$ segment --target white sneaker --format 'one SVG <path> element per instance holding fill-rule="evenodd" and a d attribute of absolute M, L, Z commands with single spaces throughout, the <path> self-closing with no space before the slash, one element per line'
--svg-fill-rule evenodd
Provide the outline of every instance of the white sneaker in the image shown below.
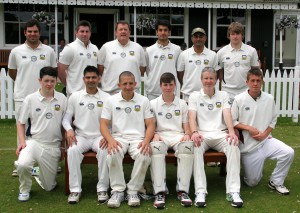
<path fill-rule="evenodd" d="M 231 201 L 231 206 L 239 208 L 243 206 L 243 201 L 240 197 L 240 194 L 237 192 L 232 192 L 227 194 L 226 198 L 230 203 Z"/>
<path fill-rule="evenodd" d="M 122 192 L 114 191 L 113 193 L 112 191 L 111 197 L 108 201 L 107 206 L 111 208 L 118 208 L 120 205 L 123 200 L 124 202 L 124 192 Z"/>
<path fill-rule="evenodd" d="M 139 206 L 140 204 L 140 199 L 138 195 L 136 194 L 128 194 L 127 197 L 128 201 L 128 205 L 133 207 L 135 206 Z"/>
<path fill-rule="evenodd" d="M 71 204 L 77 204 L 78 203 L 80 199 L 81 193 L 75 192 L 71 192 L 68 198 L 68 203 Z"/>
<path fill-rule="evenodd" d="M 165 193 L 163 192 L 161 192 L 157 194 L 156 193 L 154 201 L 153 206 L 158 209 L 164 209 L 165 207 Z"/>
<path fill-rule="evenodd" d="M 21 202 L 25 202 L 29 200 L 30 198 L 30 193 L 19 193 L 18 198 L 19 201 Z"/>
<path fill-rule="evenodd" d="M 289 190 L 283 185 L 276 185 L 270 180 L 268 184 L 269 188 L 270 188 L 277 191 L 279 193 L 283 195 L 289 195 Z"/>
<path fill-rule="evenodd" d="M 198 192 L 200 193 L 196 193 L 195 204 L 196 207 L 205 207 L 206 205 L 206 193 L 204 193 Z"/>
<path fill-rule="evenodd" d="M 99 191 L 101 192 L 97 192 L 98 202 L 103 203 L 105 203 L 109 198 L 109 197 L 106 191 Z"/>
<path fill-rule="evenodd" d="M 187 207 L 192 206 L 192 201 L 189 196 L 188 193 L 181 191 L 177 193 L 179 194 L 178 195 L 177 197 L 180 201 L 182 206 Z"/>

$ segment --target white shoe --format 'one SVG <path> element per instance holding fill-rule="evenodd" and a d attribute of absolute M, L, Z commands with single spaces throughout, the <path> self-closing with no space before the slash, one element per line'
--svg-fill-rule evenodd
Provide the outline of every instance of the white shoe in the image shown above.
<path fill-rule="evenodd" d="M 205 207 L 206 205 L 206 193 L 204 193 L 198 192 L 200 193 L 196 193 L 195 204 L 196 207 Z"/>
<path fill-rule="evenodd" d="M 120 205 L 123 200 L 124 202 L 124 192 L 122 192 L 114 191 L 113 193 L 112 191 L 111 197 L 108 201 L 107 206 L 111 208 L 118 208 Z"/>
<path fill-rule="evenodd" d="M 230 203 L 231 201 L 231 206 L 239 208 L 243 206 L 243 200 L 241 198 L 239 193 L 237 192 L 230 192 L 232 193 L 228 193 L 226 197 L 226 198 Z"/>
<path fill-rule="evenodd" d="M 270 180 L 268 184 L 269 188 L 270 188 L 277 191 L 279 193 L 283 195 L 289 195 L 289 190 L 283 185 L 276 185 L 271 181 Z"/>
<path fill-rule="evenodd" d="M 153 206 L 158 209 L 164 209 L 165 207 L 165 193 L 163 192 L 159 192 L 161 193 L 156 194 L 154 200 Z"/>
<path fill-rule="evenodd" d="M 78 203 L 80 199 L 81 193 L 75 192 L 71 192 L 68 198 L 68 203 L 71 204 L 77 204 Z"/>
<path fill-rule="evenodd" d="M 13 178 L 14 177 L 18 177 L 18 174 L 17 169 L 14 169 L 12 173 Z"/>
<path fill-rule="evenodd" d="M 128 205 L 133 207 L 134 206 L 139 206 L 140 204 L 140 199 L 138 195 L 136 194 L 128 194 L 127 197 L 128 201 Z"/>
<path fill-rule="evenodd" d="M 30 198 L 30 193 L 19 193 L 18 198 L 19 201 L 21 202 L 25 202 L 29 200 Z"/>
<path fill-rule="evenodd" d="M 106 191 L 99 191 L 101 192 L 97 192 L 98 202 L 103 203 L 105 203 L 109 198 L 109 197 Z"/>
<path fill-rule="evenodd" d="M 182 206 L 187 207 L 192 206 L 192 201 L 189 196 L 188 193 L 181 191 L 177 193 L 179 194 L 178 195 L 177 197 L 180 201 Z"/>

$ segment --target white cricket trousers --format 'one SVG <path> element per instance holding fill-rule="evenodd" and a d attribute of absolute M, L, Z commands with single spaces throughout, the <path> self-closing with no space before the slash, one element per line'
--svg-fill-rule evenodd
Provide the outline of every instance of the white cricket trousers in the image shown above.
<path fill-rule="evenodd" d="M 168 148 L 172 148 L 175 152 L 175 156 L 177 157 L 177 181 L 176 190 L 179 191 L 189 192 L 191 175 L 192 177 L 194 154 L 193 156 L 194 146 L 192 141 L 179 142 L 184 135 L 182 133 L 178 134 L 174 133 L 161 133 L 159 134 L 163 141 L 153 141 L 150 143 L 152 151 L 150 168 L 154 194 L 161 192 L 166 192 L 166 166 L 165 155 L 167 155 Z"/>
<path fill-rule="evenodd" d="M 137 147 L 141 140 L 128 140 L 121 138 L 115 138 L 115 140 L 121 143 L 122 147 L 119 151 L 114 154 L 107 155 L 107 163 L 109 170 L 109 177 L 111 185 L 112 192 L 117 191 L 121 192 L 126 189 L 126 185 L 124 177 L 123 166 L 123 160 L 124 156 L 128 151 L 128 153 L 134 161 L 133 169 L 131 174 L 131 178 L 127 185 L 127 194 L 137 194 L 138 190 L 142 188 L 145 178 L 146 173 L 151 160 L 150 156 L 141 154 L 139 149 Z"/>
<path fill-rule="evenodd" d="M 240 192 L 240 151 L 237 145 L 230 144 L 226 139 L 226 132 L 220 131 L 221 132 L 203 133 L 199 132 L 204 136 L 204 141 L 202 142 L 200 147 L 194 147 L 194 175 L 195 189 L 195 193 L 207 193 L 207 184 L 205 172 L 204 167 L 204 162 L 203 155 L 205 151 L 211 148 L 219 152 L 224 152 L 227 158 L 227 163 L 226 168 L 227 172 L 226 181 L 226 193 L 235 192 Z"/>
<path fill-rule="evenodd" d="M 15 106 L 15 116 L 16 124 L 18 123 L 19 115 L 23 101 L 16 101 L 14 102 Z M 26 132 L 29 126 L 28 119 L 25 124 L 25 138 L 27 138 L 26 136 Z M 17 133 L 17 148 L 19 144 L 19 137 Z"/>
<path fill-rule="evenodd" d="M 263 142 L 261 146 L 255 149 L 248 153 L 242 153 L 241 157 L 243 166 L 244 174 L 244 181 L 247 185 L 252 186 L 257 185 L 263 176 L 263 167 L 266 159 L 277 160 L 277 163 L 275 168 L 271 175 L 270 180 L 276 185 L 283 185 L 285 179 L 288 173 L 294 158 L 294 150 L 290 147 L 281 141 L 275 138 L 269 137 Z"/>
<path fill-rule="evenodd" d="M 17 163 L 17 168 L 20 184 L 20 193 L 29 193 L 31 189 L 32 183 L 32 179 L 31 172 L 34 165 L 37 162 L 39 166 L 39 178 L 43 186 L 46 191 L 51 191 L 56 185 L 56 180 L 55 180 L 57 173 L 57 169 L 58 165 L 61 155 L 60 146 L 58 145 L 51 146 L 43 144 L 31 139 L 32 140 L 26 140 L 26 146 L 20 153 Z"/>
<path fill-rule="evenodd" d="M 76 136 L 77 144 L 73 143 L 73 145 L 68 148 L 67 153 L 68 151 L 68 155 L 69 179 L 69 184 L 70 192 L 78 192 L 78 193 L 82 192 L 81 184 L 82 182 L 82 177 L 80 165 L 84 157 L 83 153 L 87 152 L 87 151 L 91 150 L 97 153 L 96 157 L 98 161 L 98 175 L 97 192 L 103 191 L 107 191 L 109 187 L 109 182 L 108 169 L 106 163 L 107 150 L 105 149 L 103 150 L 99 148 L 100 142 L 103 137 L 102 136 L 91 139 L 79 136 Z"/>

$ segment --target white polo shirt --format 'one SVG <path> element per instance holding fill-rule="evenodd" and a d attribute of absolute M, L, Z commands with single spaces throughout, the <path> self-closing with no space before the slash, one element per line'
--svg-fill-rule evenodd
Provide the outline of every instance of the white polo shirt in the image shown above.
<path fill-rule="evenodd" d="M 256 128 L 261 132 L 263 132 L 269 127 L 274 129 L 277 121 L 277 117 L 276 108 L 273 96 L 265 92 L 261 92 L 261 95 L 255 100 L 249 95 L 248 90 L 234 97 L 235 98 L 231 109 L 233 120 L 234 126 L 240 123 L 242 124 L 249 125 Z M 248 131 L 242 131 L 244 138 L 244 144 L 240 143 L 240 147 L 241 153 L 245 153 L 251 151 L 257 147 L 263 145 L 264 141 L 260 142 L 251 137 Z"/>
<path fill-rule="evenodd" d="M 88 66 L 93 66 L 97 68 L 97 55 L 98 49 L 96 45 L 93 45 L 90 41 L 87 47 L 85 45 L 82 41 L 77 38 L 74 42 L 66 45 L 60 54 L 59 61 L 61 64 L 68 65 L 66 83 L 67 81 L 67 94 L 70 95 L 74 92 L 84 89 L 85 87 L 84 83 L 82 79 L 83 77 L 83 73 L 84 69 Z"/>
<path fill-rule="evenodd" d="M 141 82 L 141 78 L 140 67 L 146 67 L 146 63 L 145 54 L 144 50 L 138 43 L 130 41 L 124 46 L 116 39 L 112 41 L 108 42 L 103 45 L 98 53 L 98 64 L 104 66 L 104 71 L 102 77 L 101 83 L 103 91 L 110 93 L 117 92 L 119 91 L 118 84 L 118 79 L 120 74 L 124 71 L 129 71 L 133 73 L 135 77 L 137 84 L 136 88 L 140 88 Z"/>
<path fill-rule="evenodd" d="M 199 91 L 202 87 L 201 79 L 201 75 L 203 68 L 207 67 L 211 67 L 215 69 L 217 66 L 217 62 L 216 53 L 204 47 L 202 54 L 198 54 L 194 51 L 194 47 L 191 47 L 180 54 L 177 64 L 177 71 L 180 72 L 184 72 L 183 83 L 181 90 L 182 93 L 188 95 L 195 91 Z"/>
<path fill-rule="evenodd" d="M 57 67 L 57 59 L 54 50 L 50 47 L 41 43 L 41 41 L 37 48 L 33 49 L 26 44 L 26 41 L 25 43 L 12 49 L 12 50 L 9 56 L 8 69 L 16 69 L 17 73 L 14 86 L 14 101 L 23 101 L 26 96 L 37 91 L 40 87 L 39 81 L 38 81 L 41 68 L 48 66 Z"/>
<path fill-rule="evenodd" d="M 168 132 L 175 133 L 184 133 L 183 125 L 184 123 L 188 123 L 188 110 L 186 102 L 182 100 L 175 96 L 175 98 L 172 104 L 171 105 L 167 105 L 163 99 L 161 94 L 159 97 L 155 99 L 150 101 L 151 106 L 154 114 L 154 117 L 156 121 L 156 133 L 170 133 Z"/>
<path fill-rule="evenodd" d="M 204 93 L 202 88 L 199 92 L 194 92 L 190 95 L 188 105 L 188 109 L 197 112 L 197 117 L 198 131 L 205 133 L 221 131 L 228 129 L 223 118 L 223 109 L 230 108 L 229 99 L 229 95 L 225 92 L 216 90 L 214 95 L 210 98 L 209 96 Z"/>
<path fill-rule="evenodd" d="M 222 90 L 227 91 L 227 92 L 235 95 L 239 94 L 247 89 L 246 81 L 247 73 L 253 66 L 259 66 L 259 61 L 256 49 L 243 43 L 239 50 L 232 48 L 231 44 L 229 44 L 220 49 L 217 54 L 218 64 L 218 69 L 224 68 L 224 80 L 222 83 Z"/>
<path fill-rule="evenodd" d="M 101 136 L 100 129 L 100 122 L 101 114 L 103 107 L 106 103 L 107 98 L 111 96 L 110 95 L 98 89 L 98 92 L 95 94 L 88 94 L 85 89 L 78 91 L 73 93 L 68 100 L 67 113 L 73 115 L 74 120 L 73 123 L 76 128 L 75 131 L 77 135 L 88 138 L 93 138 Z"/>
<path fill-rule="evenodd" d="M 62 139 L 62 134 L 61 130 L 62 126 L 62 120 L 67 108 L 67 100 L 65 96 L 61 93 L 55 91 L 53 99 L 49 101 L 44 97 L 38 91 L 27 96 L 23 102 L 20 112 L 18 121 L 22 124 L 26 124 L 29 117 L 31 120 L 31 129 L 32 139 L 33 139 L 40 143 L 55 147 L 59 147 Z"/>
<path fill-rule="evenodd" d="M 146 68 L 147 75 L 147 79 L 145 83 L 145 85 L 146 93 L 149 94 L 157 96 L 161 94 L 162 93 L 160 87 L 160 78 L 163 73 L 169 72 L 172 73 L 177 79 L 177 62 L 179 55 L 181 52 L 181 50 L 179 46 L 174 44 L 169 41 L 168 45 L 167 46 L 163 46 L 157 43 L 154 44 L 146 49 L 146 53 L 147 69 Z"/>
<path fill-rule="evenodd" d="M 153 117 L 153 113 L 152 113 L 149 100 L 145 97 L 137 93 L 134 93 L 134 97 L 129 101 L 126 101 L 122 96 L 120 92 L 108 98 L 102 112 L 101 118 L 107 119 L 112 122 L 112 137 L 121 137 L 128 140 L 143 140 L 145 136 L 145 124 L 144 120 Z"/>

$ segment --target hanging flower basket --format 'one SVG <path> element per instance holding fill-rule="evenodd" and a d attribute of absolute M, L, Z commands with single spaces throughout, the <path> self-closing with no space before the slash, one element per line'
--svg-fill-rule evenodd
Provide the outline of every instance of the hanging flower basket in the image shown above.
<path fill-rule="evenodd" d="M 283 16 L 280 20 L 280 22 L 276 24 L 276 28 L 280 30 L 287 29 L 285 28 L 290 28 L 294 27 L 294 28 L 298 29 L 300 28 L 300 24 L 298 19 L 294 16 L 290 17 L 292 16 Z"/>
<path fill-rule="evenodd" d="M 41 12 L 37 12 L 33 14 L 32 18 L 35 19 L 41 23 L 45 23 L 46 24 L 50 27 L 55 25 L 55 20 L 49 13 L 42 11 Z"/>
<path fill-rule="evenodd" d="M 143 29 L 150 30 L 155 29 L 156 19 L 155 15 L 149 14 L 140 14 L 142 15 L 138 15 L 137 19 L 136 24 L 137 29 L 141 30 Z"/>

